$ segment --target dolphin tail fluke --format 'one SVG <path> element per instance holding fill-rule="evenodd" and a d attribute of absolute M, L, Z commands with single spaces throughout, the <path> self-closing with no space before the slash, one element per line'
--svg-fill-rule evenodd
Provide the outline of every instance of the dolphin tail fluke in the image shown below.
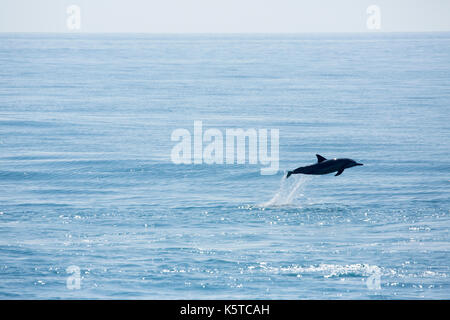
<path fill-rule="evenodd" d="M 286 178 L 286 179 L 290 177 L 293 173 L 293 171 L 288 171 Z"/>

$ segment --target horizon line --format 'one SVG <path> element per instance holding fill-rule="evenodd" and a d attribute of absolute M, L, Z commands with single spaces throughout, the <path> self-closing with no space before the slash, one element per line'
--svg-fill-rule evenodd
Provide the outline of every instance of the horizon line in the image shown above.
<path fill-rule="evenodd" d="M 202 35 L 216 35 L 249 34 L 247 35 L 266 34 L 292 35 L 299 34 L 364 34 L 397 33 L 395 34 L 404 33 L 402 34 L 409 33 L 450 33 L 450 30 L 421 31 L 391 31 L 375 30 L 373 31 L 307 31 L 285 32 L 273 32 L 269 31 L 259 32 L 261 31 L 253 32 L 244 31 L 242 32 L 170 32 L 133 31 L 0 31 L 0 34 L 135 34 L 172 35 L 187 35 L 191 34 Z"/>

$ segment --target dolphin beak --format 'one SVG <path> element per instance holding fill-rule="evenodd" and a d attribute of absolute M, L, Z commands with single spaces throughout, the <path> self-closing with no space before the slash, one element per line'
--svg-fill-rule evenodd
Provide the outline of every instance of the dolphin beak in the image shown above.
<path fill-rule="evenodd" d="M 357 166 L 363 166 L 363 164 L 361 163 L 356 163 Z"/>

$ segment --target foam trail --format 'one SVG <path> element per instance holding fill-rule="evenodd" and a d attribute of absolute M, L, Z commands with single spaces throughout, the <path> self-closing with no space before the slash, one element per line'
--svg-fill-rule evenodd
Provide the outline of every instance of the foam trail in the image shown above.
<path fill-rule="evenodd" d="M 274 195 L 272 199 L 265 203 L 260 206 L 264 207 L 290 205 L 295 199 L 297 195 L 297 191 L 309 181 L 311 177 L 307 177 L 303 175 L 294 176 L 293 174 L 289 180 L 285 178 L 285 175 L 283 175 L 280 182 L 280 187 L 276 194 Z"/>

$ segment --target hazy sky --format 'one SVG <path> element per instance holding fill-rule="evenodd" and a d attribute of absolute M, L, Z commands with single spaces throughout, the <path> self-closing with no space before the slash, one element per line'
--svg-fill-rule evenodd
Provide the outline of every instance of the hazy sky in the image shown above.
<path fill-rule="evenodd" d="M 275 32 L 360 32 L 401 31 L 450 31 L 450 0 L 275 0 L 62 0 L 0 0 L 0 32 L 75 32 L 66 25 L 69 15 L 66 11 L 69 5 L 77 5 L 80 9 L 80 28 L 77 32 L 130 32 L 175 33 L 194 32 L 198 33 Z M 370 5 L 376 5 L 380 10 L 380 30 L 372 30 L 367 27 L 367 20 L 370 15 L 366 11 Z"/>

